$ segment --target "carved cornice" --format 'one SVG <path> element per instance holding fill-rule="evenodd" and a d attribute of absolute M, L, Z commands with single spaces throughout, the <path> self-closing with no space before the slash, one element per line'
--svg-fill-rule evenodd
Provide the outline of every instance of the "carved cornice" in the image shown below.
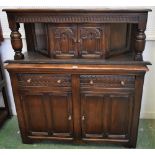
<path fill-rule="evenodd" d="M 81 15 L 76 14 L 74 15 L 55 15 L 45 14 L 47 15 L 42 14 L 34 15 L 26 14 L 23 14 L 19 15 L 15 15 L 15 21 L 19 23 L 25 23 L 32 22 L 30 23 L 39 22 L 51 23 L 49 22 L 56 23 L 89 23 L 87 22 L 96 23 L 103 23 L 101 22 L 107 23 L 124 22 L 134 23 L 138 23 L 139 21 L 139 15 L 134 15 L 130 14 L 126 15 L 116 15 L 118 14 L 108 15 L 103 14 L 97 15 L 90 15 L 92 14 L 85 15 L 81 14 Z"/>

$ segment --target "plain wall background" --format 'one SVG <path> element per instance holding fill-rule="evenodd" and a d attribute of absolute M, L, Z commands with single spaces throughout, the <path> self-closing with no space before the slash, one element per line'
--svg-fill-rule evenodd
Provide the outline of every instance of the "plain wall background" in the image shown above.
<path fill-rule="evenodd" d="M 146 8 L 150 8 L 153 10 L 149 15 L 147 29 L 146 33 L 147 37 L 146 46 L 143 55 L 144 60 L 150 61 L 153 65 L 151 66 L 149 66 L 150 71 L 147 73 L 146 73 L 144 85 L 142 102 L 141 113 L 141 118 L 155 118 L 155 81 L 154 83 L 155 77 L 155 69 L 154 65 L 155 59 L 155 7 L 148 7 Z M 4 61 L 9 59 L 13 59 L 14 54 L 13 50 L 11 46 L 10 39 L 10 31 L 8 27 L 7 18 L 5 12 L 2 12 L 2 8 L 7 8 L 5 7 L 0 7 L 0 18 L 2 26 L 4 38 L 4 42 L 2 44 L 1 48 L 1 52 L 2 60 Z M 8 74 L 7 71 L 5 71 L 6 75 L 7 85 L 9 93 L 10 107 L 11 110 L 13 115 L 16 115 L 16 113 L 13 96 L 12 94 L 12 90 L 10 82 L 10 79 Z M 26 51 L 27 47 L 26 46 L 24 30 L 23 26 L 21 25 L 20 31 L 22 35 L 23 43 L 23 52 Z"/>

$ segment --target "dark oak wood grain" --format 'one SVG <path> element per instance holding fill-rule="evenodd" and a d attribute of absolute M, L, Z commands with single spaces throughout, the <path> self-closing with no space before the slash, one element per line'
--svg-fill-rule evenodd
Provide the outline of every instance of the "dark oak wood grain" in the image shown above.
<path fill-rule="evenodd" d="M 140 82 L 138 77 L 144 77 L 145 72 L 148 70 L 145 66 L 100 65 L 80 65 L 74 70 L 71 65 L 53 65 L 43 64 L 39 65 L 35 64 L 8 64 L 6 67 L 10 74 L 12 82 L 18 116 L 22 116 L 19 120 L 21 124 L 21 129 L 23 133 L 23 142 L 28 143 L 34 141 L 34 138 L 37 139 L 70 140 L 78 141 L 81 139 L 85 142 L 91 141 L 100 142 L 120 142 L 126 144 L 131 147 L 136 147 L 136 138 L 138 124 L 139 114 L 138 115 L 142 92 L 139 91 L 139 87 L 142 91 L 142 84 L 143 80 Z"/>
<path fill-rule="evenodd" d="M 11 33 L 12 46 L 15 52 L 15 60 L 7 60 L 5 68 L 9 71 L 12 84 L 21 135 L 24 143 L 31 143 L 43 140 L 66 141 L 80 143 L 94 142 L 97 143 L 113 143 L 135 148 L 137 140 L 137 134 L 142 94 L 144 77 L 145 74 L 148 70 L 147 66 L 152 63 L 143 60 L 142 54 L 145 47 L 145 31 L 147 22 L 147 18 L 149 9 L 121 9 L 119 10 L 99 9 L 19 9 L 6 9 L 7 14 Z M 28 51 L 22 54 L 22 45 L 21 36 L 18 30 L 20 23 L 24 23 Z"/>
<path fill-rule="evenodd" d="M 18 30 L 19 30 L 19 23 L 25 23 L 26 36 L 29 37 L 30 33 L 32 34 L 31 43 L 27 38 L 28 49 L 31 49 L 35 51 L 39 51 L 44 54 L 52 58 L 70 58 L 74 57 L 93 58 L 107 58 L 111 56 L 127 52 L 131 49 L 130 39 L 132 31 L 136 30 L 136 34 L 133 39 L 135 40 L 133 48 L 131 52 L 136 52 L 135 56 L 135 60 L 142 61 L 142 53 L 144 49 L 145 45 L 145 32 L 147 20 L 148 13 L 149 9 L 137 9 L 121 10 L 113 9 L 115 10 L 103 9 L 90 10 L 82 9 L 69 10 L 51 9 L 34 9 L 36 10 L 28 9 L 4 9 L 7 13 L 9 24 L 11 31 L 11 40 L 12 46 L 15 52 L 14 60 L 24 59 L 24 55 L 21 53 L 22 49 L 21 35 Z M 136 25 L 136 29 L 133 28 L 133 25 Z"/>

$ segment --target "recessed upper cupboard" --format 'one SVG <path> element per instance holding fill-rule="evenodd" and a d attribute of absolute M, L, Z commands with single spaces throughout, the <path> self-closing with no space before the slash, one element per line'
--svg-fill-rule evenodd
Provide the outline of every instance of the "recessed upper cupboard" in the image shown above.
<path fill-rule="evenodd" d="M 123 23 L 107 24 L 53 24 L 37 23 L 32 24 L 25 24 L 25 31 L 28 38 L 30 31 L 32 31 L 35 33 L 31 33 L 32 40 L 27 40 L 27 46 L 29 51 L 36 51 L 41 53 L 51 58 L 100 58 L 104 59 L 107 58 L 130 51 L 132 46 L 131 41 L 130 43 L 131 37 L 131 32 L 135 27 L 130 24 Z"/>

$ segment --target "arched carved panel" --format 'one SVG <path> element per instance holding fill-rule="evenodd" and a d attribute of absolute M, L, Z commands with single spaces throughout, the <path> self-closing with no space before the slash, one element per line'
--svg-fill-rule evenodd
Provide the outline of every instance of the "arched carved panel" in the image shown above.
<path fill-rule="evenodd" d="M 63 26 L 49 26 L 49 30 L 50 36 L 49 34 L 50 40 L 50 47 L 51 55 L 54 57 L 73 57 L 77 56 L 76 47 L 77 34 L 76 32 L 77 28 L 76 24 L 75 26 L 70 26 L 64 25 L 66 26 L 61 25 Z"/>
<path fill-rule="evenodd" d="M 81 56 L 82 57 L 102 57 L 104 54 L 104 25 L 83 25 L 79 26 L 79 38 L 78 42 L 80 43 L 80 50 L 79 48 Z"/>

